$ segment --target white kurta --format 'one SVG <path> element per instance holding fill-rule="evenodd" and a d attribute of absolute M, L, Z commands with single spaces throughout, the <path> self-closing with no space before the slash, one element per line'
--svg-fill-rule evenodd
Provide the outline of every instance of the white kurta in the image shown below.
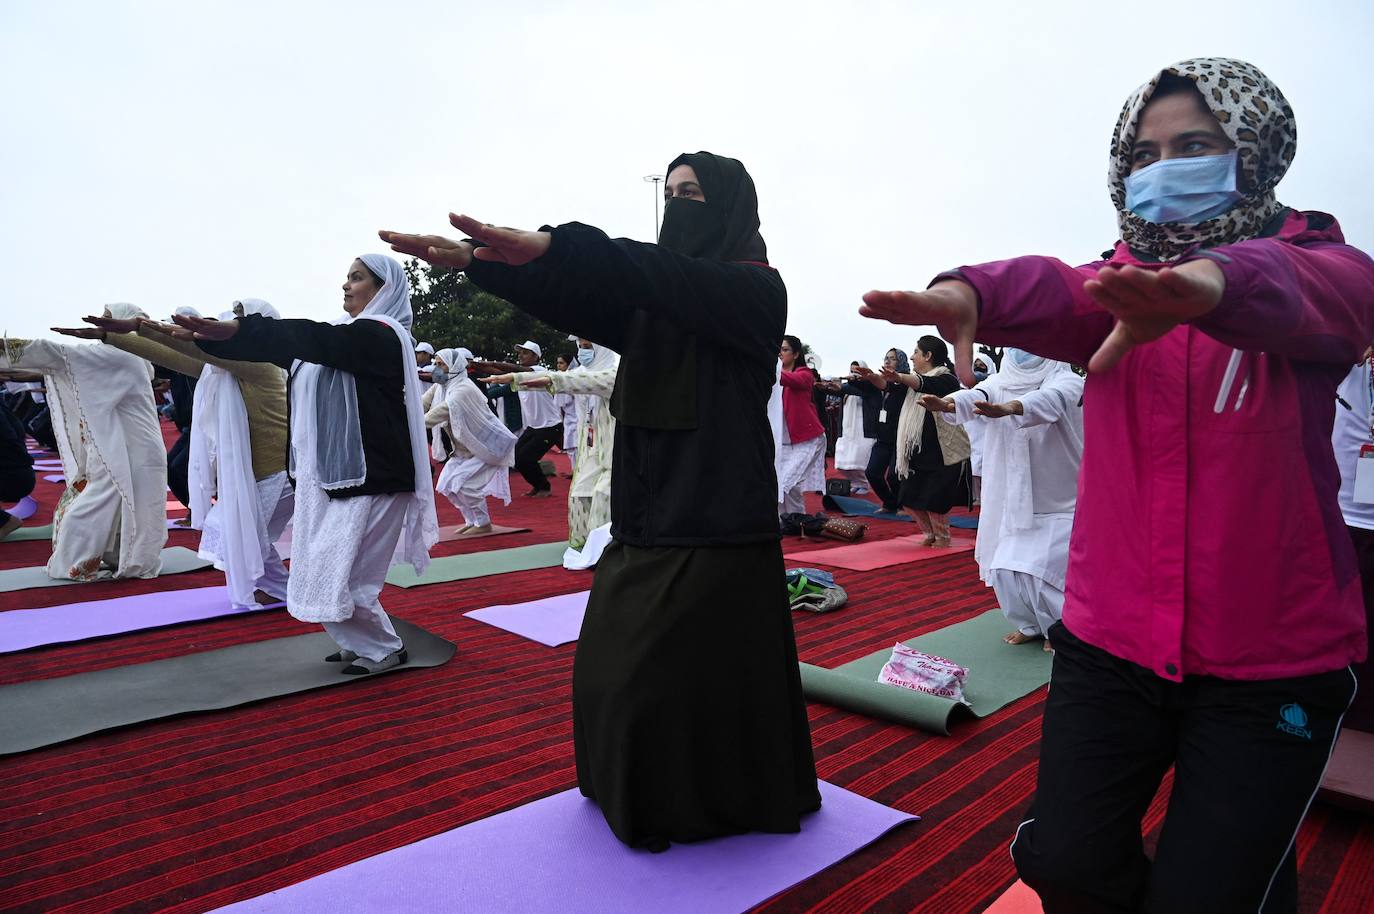
<path fill-rule="evenodd" d="M 992 568 L 1029 573 L 1063 590 L 1083 439 L 1081 400 L 1084 380 L 1066 369 L 1046 380 L 1036 391 L 1006 390 L 1008 374 L 1000 374 L 952 395 L 957 412 L 941 414 L 948 422 L 980 422 L 984 428 L 983 500 L 975 555 L 984 581 Z M 1019 399 L 1024 414 L 991 420 L 974 414 L 972 403 L 984 399 L 997 404 Z"/>
<path fill-rule="evenodd" d="M 448 497 L 459 509 L 467 523 L 481 527 L 491 522 L 484 503 L 487 496 L 496 497 L 508 505 L 510 501 L 509 476 L 516 438 L 491 412 L 484 396 L 464 375 L 448 380 L 443 389 L 444 419 L 442 426 L 447 432 L 452 445 L 452 453 L 444 455 L 442 439 L 436 436 L 430 452 L 437 459 L 447 459 L 436 484 L 436 491 Z M 432 406 L 426 417 L 435 415 L 436 409 Z"/>
<path fill-rule="evenodd" d="M 845 395 L 842 419 L 842 433 L 836 443 L 835 452 L 835 469 L 840 470 L 866 470 L 875 439 L 864 437 L 862 398 L 854 395 Z"/>
<path fill-rule="evenodd" d="M 161 551 L 166 541 L 166 454 L 151 393 L 152 367 L 147 361 L 108 346 L 7 339 L 0 357 L 0 368 L 26 369 L 44 373 L 53 427 L 68 484 L 54 518 L 53 552 L 46 569 L 51 578 L 88 581 L 111 577 L 154 578 L 160 571 Z"/>

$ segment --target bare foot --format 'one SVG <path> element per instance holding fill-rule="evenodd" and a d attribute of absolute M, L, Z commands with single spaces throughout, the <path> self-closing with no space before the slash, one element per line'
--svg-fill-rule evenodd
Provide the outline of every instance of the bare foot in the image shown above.
<path fill-rule="evenodd" d="M 174 520 L 174 523 L 178 527 L 185 528 L 189 528 L 191 523 L 190 516 Z"/>
<path fill-rule="evenodd" d="M 936 545 L 936 538 L 932 535 L 926 535 L 921 544 L 923 546 L 930 547 Z"/>
<path fill-rule="evenodd" d="M 24 525 L 22 519 L 11 515 L 0 529 L 0 541 Z"/>
<path fill-rule="evenodd" d="M 1004 636 L 1004 642 L 1011 645 L 1016 645 L 1025 643 L 1036 640 L 1036 636 L 1028 635 L 1018 631 L 1011 632 Z"/>
<path fill-rule="evenodd" d="M 255 601 L 261 605 L 271 605 L 277 603 L 284 602 L 284 600 L 268 593 L 260 589 L 256 589 L 253 596 Z"/>
<path fill-rule="evenodd" d="M 455 529 L 455 535 L 462 535 L 472 528 L 471 524 L 464 523 Z"/>
<path fill-rule="evenodd" d="M 469 526 L 459 534 L 465 536 L 478 536 L 492 532 L 493 528 L 490 523 L 485 525 L 475 525 Z"/>
<path fill-rule="evenodd" d="M 951 548 L 951 539 L 948 537 L 934 537 L 930 545 L 935 548 Z"/>
<path fill-rule="evenodd" d="M 541 498 L 546 497 L 551 497 L 552 493 L 550 489 L 545 489 L 543 490 L 538 490 L 531 493 L 531 497 Z"/>

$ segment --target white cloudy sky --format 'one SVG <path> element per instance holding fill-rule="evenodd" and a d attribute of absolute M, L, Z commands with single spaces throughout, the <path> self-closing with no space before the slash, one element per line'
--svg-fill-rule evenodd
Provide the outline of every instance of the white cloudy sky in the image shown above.
<path fill-rule="evenodd" d="M 7 265 L 0 323 L 11 335 L 34 335 L 113 301 L 133 301 L 160 315 L 183 303 L 214 311 L 243 296 L 269 299 L 288 315 L 326 318 L 338 312 L 342 275 L 355 254 L 382 249 L 375 228 L 442 230 L 449 208 L 517 227 L 578 220 L 645 241 L 653 236 L 653 188 L 641 180 L 682 151 L 706 149 L 743 159 L 759 188 L 764 237 L 791 290 L 790 328 L 826 356 L 826 368 L 914 341 L 916 332 L 858 318 L 858 296 L 871 287 L 919 287 L 943 267 L 1027 253 L 1049 253 L 1077 263 L 1092 259 L 1116 237 L 1104 176 L 1108 136 L 1126 94 L 1164 64 L 1195 55 L 1230 55 L 1257 63 L 1282 87 L 1298 114 L 1299 155 L 1279 194 L 1286 203 L 1337 214 L 1352 244 L 1374 249 L 1374 203 L 1367 174 L 1374 141 L 1374 4 L 1366 2 L 1227 2 L 1115 5 L 1098 2 L 601 2 L 389 2 L 0 0 L 0 242 Z"/>

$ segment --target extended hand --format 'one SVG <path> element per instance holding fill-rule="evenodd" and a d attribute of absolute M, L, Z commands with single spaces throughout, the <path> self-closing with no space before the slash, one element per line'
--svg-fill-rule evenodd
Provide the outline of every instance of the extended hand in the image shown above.
<path fill-rule="evenodd" d="M 140 329 L 150 330 L 183 341 L 194 341 L 194 335 L 192 331 L 184 329 L 174 324 L 168 324 L 149 319 L 141 319 L 139 323 Z"/>
<path fill-rule="evenodd" d="M 81 339 L 92 340 L 104 340 L 104 331 L 94 327 L 66 328 L 52 327 L 51 330 L 57 333 Z"/>
<path fill-rule="evenodd" d="M 510 384 L 514 379 L 514 374 L 502 374 L 494 375 L 478 379 L 484 383 L 497 384 Z"/>
<path fill-rule="evenodd" d="M 381 239 L 391 245 L 394 251 L 415 256 L 433 265 L 463 270 L 471 263 L 473 249 L 470 244 L 436 235 L 407 234 L 382 229 L 378 234 Z"/>
<path fill-rule="evenodd" d="M 476 259 L 503 263 L 514 266 L 522 265 L 538 258 L 548 250 L 551 243 L 551 236 L 548 232 L 522 230 L 485 224 L 471 217 L 450 213 L 450 221 L 453 226 L 465 232 L 472 238 L 482 242 L 486 247 L 476 249 L 473 255 Z"/>
<path fill-rule="evenodd" d="M 930 394 L 923 394 L 920 398 L 920 403 L 927 411 L 938 412 L 951 413 L 955 411 L 955 404 L 953 398 L 943 398 Z"/>
<path fill-rule="evenodd" d="M 1001 418 L 1014 415 L 1021 415 L 1023 411 L 1020 401 L 1014 400 L 1007 403 L 999 404 L 982 401 L 976 401 L 973 405 L 975 414 L 990 418 Z"/>
<path fill-rule="evenodd" d="M 872 290 L 863 296 L 864 304 L 860 309 L 860 315 L 897 324 L 920 325 L 935 325 L 941 337 L 953 344 L 956 373 L 963 385 L 972 387 L 975 382 L 972 370 L 974 336 L 977 324 L 977 297 L 972 287 L 961 280 L 945 280 L 922 292 Z"/>
<path fill-rule="evenodd" d="M 1180 324 L 1201 317 L 1217 306 L 1225 289 L 1225 277 L 1220 267 L 1211 260 L 1204 259 L 1153 271 L 1131 266 L 1104 269 L 1084 284 L 1084 291 L 1096 302 L 1116 317 L 1116 326 L 1088 363 L 1090 372 L 1108 371 L 1134 346 L 1158 339 Z"/>
<path fill-rule="evenodd" d="M 224 341 L 233 337 L 239 328 L 238 320 L 221 321 L 185 315 L 173 315 L 173 321 L 180 327 L 191 332 L 194 340 Z"/>
<path fill-rule="evenodd" d="M 85 316 L 83 321 L 105 331 L 113 333 L 128 333 L 135 332 L 139 327 L 139 318 L 118 319 L 99 316 Z"/>

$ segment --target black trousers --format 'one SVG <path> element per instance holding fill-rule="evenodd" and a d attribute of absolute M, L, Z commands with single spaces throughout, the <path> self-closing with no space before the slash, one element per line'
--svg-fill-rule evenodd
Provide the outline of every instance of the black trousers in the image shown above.
<path fill-rule="evenodd" d="M 1374 530 L 1347 526 L 1356 550 L 1366 610 L 1367 634 L 1371 649 L 1365 660 L 1352 666 L 1361 683 L 1374 682 Z M 1346 727 L 1374 733 L 1374 689 L 1366 687 L 1357 696 L 1346 716 L 1344 723 Z"/>
<path fill-rule="evenodd" d="M 1355 676 L 1348 668 L 1308 677 L 1243 682 L 1198 676 L 1177 684 L 1079 640 L 1060 622 L 1048 632 L 1056 651 L 1044 718 L 1037 792 L 1010 848 L 1021 878 L 1040 894 L 1045 914 L 1113 912 L 1297 912 L 1297 890 L 1294 839 L 1321 780 L 1343 716 L 1355 692 Z M 1175 770 L 1173 789 L 1153 863 L 1144 854 L 1141 821 L 1170 764 Z"/>
<path fill-rule="evenodd" d="M 894 512 L 900 508 L 899 499 L 900 483 L 896 471 L 896 443 L 875 440 L 865 473 L 871 489 L 880 500 L 884 508 Z"/>
<path fill-rule="evenodd" d="M 189 508 L 189 486 L 188 482 L 190 433 L 189 429 L 183 432 L 168 452 L 167 464 L 168 486 L 176 498 L 185 506 Z"/>
<path fill-rule="evenodd" d="M 544 491 L 550 490 L 551 486 L 539 466 L 539 462 L 552 447 L 561 443 L 563 439 L 563 428 L 562 423 L 544 428 L 527 428 L 521 435 L 516 444 L 514 455 L 515 468 L 535 490 Z"/>

